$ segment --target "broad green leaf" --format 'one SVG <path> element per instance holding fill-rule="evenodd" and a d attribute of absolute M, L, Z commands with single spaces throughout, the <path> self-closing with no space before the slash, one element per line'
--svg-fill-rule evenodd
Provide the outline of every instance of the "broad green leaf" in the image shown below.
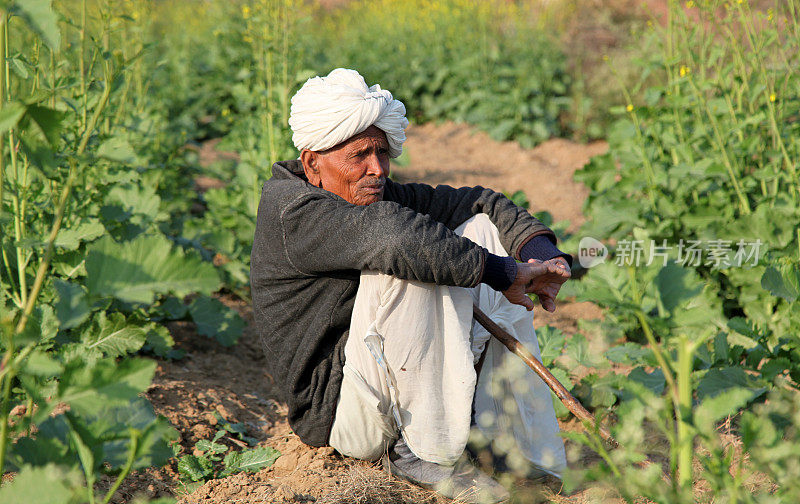
<path fill-rule="evenodd" d="M 627 379 L 641 384 L 651 390 L 655 394 L 659 395 L 663 392 L 665 385 L 665 379 L 663 371 L 660 369 L 655 369 L 653 372 L 649 373 L 641 367 L 637 367 L 628 374 Z"/>
<path fill-rule="evenodd" d="M 51 147 L 57 147 L 60 139 L 61 123 L 67 115 L 63 112 L 37 105 L 28 105 L 26 115 L 38 128 Z"/>
<path fill-rule="evenodd" d="M 5 103 L 0 113 L 0 134 L 4 133 L 9 130 L 15 127 L 25 113 L 26 109 L 23 104 L 16 102 Z"/>
<path fill-rule="evenodd" d="M 152 324 L 148 329 L 146 333 L 146 343 L 158 357 L 167 357 L 174 345 L 174 340 L 166 327 L 156 324 Z"/>
<path fill-rule="evenodd" d="M 118 137 L 112 137 L 101 144 L 97 150 L 97 156 L 113 161 L 125 164 L 132 164 L 136 162 L 137 158 L 136 154 L 132 146 L 126 139 Z"/>
<path fill-rule="evenodd" d="M 90 315 L 91 311 L 90 307 L 86 298 L 86 291 L 82 286 L 76 283 L 55 279 L 54 285 L 59 300 L 55 304 L 55 312 L 62 329 L 68 329 L 79 326 Z"/>
<path fill-rule="evenodd" d="M 111 406 L 126 404 L 149 386 L 155 373 L 156 362 L 148 360 L 131 358 L 117 362 L 113 359 L 103 359 L 91 367 L 84 366 L 78 358 L 69 364 L 59 384 L 57 400 L 69 404 L 75 413 L 81 415 L 95 414 Z"/>
<path fill-rule="evenodd" d="M 160 467 L 168 463 L 169 459 L 173 457 L 173 453 L 170 444 L 178 440 L 179 436 L 178 432 L 174 429 L 164 417 L 159 417 L 146 428 L 142 430 L 135 455 L 136 461 L 134 465 L 134 469 L 141 469 L 152 466 Z"/>
<path fill-rule="evenodd" d="M 51 5 L 51 0 L 22 0 L 14 3 L 12 8 L 14 13 L 24 19 L 31 29 L 41 37 L 50 49 L 58 51 L 60 47 L 61 34 L 58 25 L 58 17 Z"/>
<path fill-rule="evenodd" d="M 714 428 L 714 423 L 719 420 L 727 416 L 734 414 L 751 400 L 760 395 L 760 391 L 749 388 L 735 386 L 723 391 L 714 396 L 706 396 L 696 408 L 694 412 L 695 425 L 701 429 L 710 430 Z"/>
<path fill-rule="evenodd" d="M 636 364 L 651 363 L 654 359 L 652 351 L 648 348 L 632 342 L 628 342 L 611 348 L 605 352 L 605 356 L 611 361 L 616 363 L 631 364 Z"/>
<path fill-rule="evenodd" d="M 37 135 L 31 134 L 28 132 L 22 132 L 19 137 L 21 142 L 21 149 L 27 157 L 32 166 L 40 169 L 44 177 L 51 179 L 58 178 L 58 171 L 59 165 L 54 152 L 57 148 L 52 147 L 39 139 Z"/>
<path fill-rule="evenodd" d="M 202 481 L 213 476 L 214 472 L 212 462 L 207 458 L 203 456 L 185 455 L 178 460 L 178 471 L 183 478 L 192 481 Z"/>
<path fill-rule="evenodd" d="M 154 312 L 159 315 L 169 320 L 179 320 L 185 317 L 188 313 L 188 306 L 184 304 L 181 300 L 173 296 L 170 296 L 162 302 L 159 306 L 155 307 Z"/>
<path fill-rule="evenodd" d="M 98 349 L 105 355 L 112 357 L 117 357 L 138 351 L 146 341 L 147 329 L 129 323 L 123 314 L 118 312 L 108 315 L 101 311 L 96 316 L 91 326 L 84 330 L 82 340 L 87 349 Z"/>
<path fill-rule="evenodd" d="M 38 467 L 50 464 L 69 465 L 74 464 L 74 454 L 69 452 L 68 430 L 65 430 L 63 439 L 43 434 L 33 437 L 22 437 L 10 445 L 5 470 L 19 471 L 25 465 Z M 63 419 L 63 414 L 57 417 L 64 427 L 68 429 Z M 48 432 L 46 422 L 53 422 L 52 418 L 40 425 L 45 428 L 44 432 Z"/>
<path fill-rule="evenodd" d="M 43 304 L 39 304 L 34 309 L 23 331 L 17 338 L 17 344 L 34 343 L 39 343 L 54 338 L 58 332 L 59 322 L 51 305 Z"/>
<path fill-rule="evenodd" d="M 173 454 L 168 441 L 177 439 L 177 433 L 163 417 L 157 417 L 150 402 L 142 397 L 136 397 L 128 403 L 103 410 L 95 417 L 90 418 L 89 428 L 96 437 L 111 440 L 103 445 L 104 461 L 112 467 L 121 467 L 127 459 L 130 449 L 130 432 L 132 428 L 138 435 L 134 468 L 141 468 L 154 465 L 163 465 Z"/>
<path fill-rule="evenodd" d="M 594 353 L 589 349 L 589 344 L 585 336 L 581 334 L 575 334 L 567 341 L 566 348 L 566 355 L 573 359 L 579 364 L 589 367 L 593 367 L 600 364 L 601 356 Z"/>
<path fill-rule="evenodd" d="M 536 330 L 536 336 L 538 340 L 540 349 L 542 363 L 546 366 L 550 366 L 554 360 L 561 355 L 567 337 L 558 329 L 548 325 Z"/>
<path fill-rule="evenodd" d="M 86 260 L 87 278 L 86 286 L 91 296 L 98 297 L 114 297 L 126 302 L 151 304 L 156 295 L 171 294 L 181 297 L 196 292 L 208 294 L 218 289 L 221 283 L 218 273 L 210 263 L 202 261 L 193 251 L 187 254 L 181 249 L 173 246 L 169 240 L 161 235 L 142 235 L 129 242 L 118 243 L 109 236 L 104 237 L 89 246 Z"/>
<path fill-rule="evenodd" d="M 583 405 L 588 408 L 593 408 L 608 407 L 612 405 L 616 402 L 617 398 L 615 391 L 614 383 L 617 379 L 616 375 L 612 374 L 607 375 L 602 378 L 593 373 L 584 377 L 581 381 L 573 390 L 573 395 L 580 400 Z"/>
<path fill-rule="evenodd" d="M 96 480 L 96 474 L 102 463 L 102 445 L 100 441 L 94 437 L 84 424 L 81 417 L 74 415 L 71 411 L 64 414 L 70 429 L 69 433 L 71 442 L 71 448 L 76 451 L 82 467 L 86 475 L 88 487 L 93 487 Z"/>
<path fill-rule="evenodd" d="M 230 452 L 224 459 L 224 464 L 225 468 L 220 476 L 225 476 L 243 471 L 253 473 L 270 466 L 274 463 L 281 454 L 278 450 L 270 447 L 258 447 L 256 448 Z"/>
<path fill-rule="evenodd" d="M 156 193 L 156 188 L 152 186 L 141 185 L 133 183 L 127 183 L 125 184 L 117 184 L 109 190 L 104 199 L 105 205 L 111 207 L 118 207 L 122 209 L 126 212 L 135 215 L 143 215 L 154 221 L 158 216 L 161 203 L 161 199 Z"/>
<path fill-rule="evenodd" d="M 800 266 L 787 262 L 776 267 L 772 266 L 768 267 L 762 277 L 761 282 L 762 287 L 775 295 L 783 298 L 790 302 L 795 301 L 800 295 Z"/>
<path fill-rule="evenodd" d="M 196 443 L 195 448 L 199 450 L 204 452 L 208 452 L 212 454 L 220 454 L 225 453 L 229 449 L 226 445 L 209 440 L 202 439 Z"/>
<path fill-rule="evenodd" d="M 734 345 L 739 345 L 748 350 L 753 348 L 758 345 L 759 334 L 755 329 L 752 322 L 742 317 L 732 317 L 727 324 L 729 329 L 736 332 L 731 332 L 727 338 L 727 343 Z"/>
<path fill-rule="evenodd" d="M 220 343 L 225 346 L 233 345 L 241 335 L 246 324 L 242 318 L 233 310 L 225 306 L 218 299 L 202 296 L 193 301 L 189 308 L 189 312 L 193 320 L 197 325 L 197 329 L 200 334 L 214 338 Z"/>
<path fill-rule="evenodd" d="M 25 373 L 43 377 L 50 377 L 57 376 L 62 372 L 64 368 L 62 364 L 51 356 L 51 354 L 39 349 L 35 349 L 23 363 L 23 369 Z"/>
<path fill-rule="evenodd" d="M 41 467 L 24 466 L 20 471 L 11 481 L 4 484 L 0 489 L 0 502 L 4 503 L 33 504 L 68 504 L 76 502 L 77 491 L 82 489 L 81 476 L 77 469 L 53 465 L 48 465 Z"/>
<path fill-rule="evenodd" d="M 30 74 L 28 70 L 27 65 L 23 60 L 18 57 L 10 57 L 8 60 L 11 67 L 14 71 L 21 79 L 26 80 L 29 78 Z"/>
<path fill-rule="evenodd" d="M 674 263 L 670 263 L 660 270 L 656 278 L 656 283 L 661 301 L 664 307 L 669 313 L 673 313 L 676 308 L 683 305 L 702 291 L 702 285 L 694 272 L 688 269 L 682 267 Z"/>
<path fill-rule="evenodd" d="M 728 368 L 712 369 L 705 373 L 699 382 L 697 389 L 698 397 L 702 402 L 707 397 L 713 397 L 727 390 L 735 387 L 746 388 L 752 391 L 758 396 L 767 389 L 759 387 L 759 383 L 742 369 L 737 367 L 726 367 Z"/>
<path fill-rule="evenodd" d="M 78 248 L 81 242 L 91 241 L 99 237 L 105 233 L 105 227 L 96 219 L 90 219 L 81 222 L 76 226 L 61 230 L 56 238 L 55 245 L 67 250 L 74 250 Z"/>

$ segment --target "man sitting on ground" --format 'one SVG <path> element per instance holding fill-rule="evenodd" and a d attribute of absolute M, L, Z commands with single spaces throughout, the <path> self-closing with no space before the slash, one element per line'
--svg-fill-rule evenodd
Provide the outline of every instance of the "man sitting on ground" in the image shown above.
<path fill-rule="evenodd" d="M 503 487 L 462 459 L 472 424 L 491 440 L 511 439 L 517 451 L 540 472 L 559 476 L 566 463 L 548 387 L 471 319 L 473 302 L 538 356 L 530 293 L 537 294 L 544 308 L 553 312 L 559 288 L 569 276 L 569 256 L 557 250 L 553 232 L 503 195 L 482 187 L 460 188 L 396 183 L 389 179 L 389 158 L 401 155 L 407 123 L 403 104 L 377 85 L 369 87 L 354 70 L 336 69 L 327 76 L 309 79 L 292 99 L 290 123 L 300 159 L 275 163 L 261 196 L 251 262 L 251 284 L 255 319 L 271 373 L 286 394 L 289 424 L 304 442 L 313 446 L 331 445 L 343 455 L 369 460 L 383 458 L 392 473 L 451 497 L 458 496 L 468 502 L 501 502 L 509 496 Z"/>

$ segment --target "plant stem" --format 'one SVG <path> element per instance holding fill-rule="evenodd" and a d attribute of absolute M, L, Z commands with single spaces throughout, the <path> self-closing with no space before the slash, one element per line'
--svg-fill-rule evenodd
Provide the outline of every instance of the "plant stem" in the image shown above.
<path fill-rule="evenodd" d="M 12 197 L 12 203 L 14 215 L 14 229 L 16 260 L 20 299 L 23 305 L 26 303 L 27 288 L 26 267 L 23 248 L 19 244 L 23 237 L 24 216 L 20 203 L 20 177 L 14 132 L 12 128 L 8 133 L 9 153 L 15 182 L 16 190 Z M 0 71 L 3 75 L 3 81 L 4 85 L 2 89 L 3 99 L 10 101 L 11 97 L 10 69 L 8 49 L 8 40 L 7 19 L 4 17 L 4 23 L 2 46 L 3 50 L 0 55 L 3 59 L 3 65 Z"/>
<path fill-rule="evenodd" d="M 72 161 L 69 173 L 68 178 L 62 190 L 55 217 L 48 240 L 44 257 L 38 268 L 36 276 L 21 317 L 15 329 L 15 334 L 20 334 L 25 328 L 35 305 L 36 300 L 41 290 L 48 267 L 53 254 L 55 240 L 62 223 L 65 209 L 75 177 L 75 172 L 74 161 Z"/>
<path fill-rule="evenodd" d="M 649 345 L 653 352 L 659 365 L 662 369 L 669 388 L 673 393 L 673 397 L 677 398 L 676 394 L 677 390 L 675 380 L 672 371 L 665 358 L 650 326 L 643 311 L 639 308 L 636 312 L 636 316 L 641 326 Z M 639 292 L 634 269 L 633 267 L 628 267 L 628 273 L 631 284 L 631 289 L 633 293 L 633 300 L 636 305 L 640 305 L 642 296 Z"/>
<path fill-rule="evenodd" d="M 130 436 L 130 447 L 127 460 L 125 465 L 121 471 L 113 485 L 109 490 L 102 502 L 102 504 L 108 504 L 115 493 L 119 488 L 124 479 L 128 476 L 132 469 L 138 447 L 139 435 L 134 429 L 131 429 Z"/>
<path fill-rule="evenodd" d="M 88 144 L 89 139 L 99 119 L 107 105 L 111 90 L 111 80 L 110 69 L 106 68 L 106 76 L 103 93 L 84 131 L 74 157 L 70 162 L 70 168 L 67 180 L 62 190 L 55 217 L 48 240 L 44 257 L 39 266 L 27 303 L 14 333 L 19 334 L 25 327 L 42 287 L 47 270 L 53 254 L 55 240 L 61 226 L 66 206 L 76 174 L 76 158 L 83 154 Z"/>
<path fill-rule="evenodd" d="M 51 108 L 55 108 L 57 99 L 56 85 L 57 85 L 56 73 L 55 52 L 51 47 L 49 51 L 50 55 L 50 59 L 51 81 Z"/>
<path fill-rule="evenodd" d="M 3 203 L 5 172 L 5 168 L 4 145 L 2 137 L 0 135 L 0 217 L 2 217 L 4 208 Z M 0 10 L 0 54 L 4 55 L 6 51 L 5 44 L 5 36 L 7 25 L 7 14 L 4 10 Z M 0 112 L 3 108 L 5 103 L 5 98 L 3 90 L 5 89 L 5 76 L 4 72 L 0 72 Z M 2 241 L 4 234 L 0 227 L 0 248 L 2 248 Z M 3 248 L 3 255 L 5 261 L 5 252 Z M 8 265 L 6 259 L 6 267 Z"/>
<path fill-rule="evenodd" d="M 704 95 L 693 80 L 689 79 L 692 88 L 695 92 L 699 101 L 702 105 L 712 127 L 718 150 L 722 153 L 723 160 L 731 181 L 740 203 L 740 209 L 746 216 L 752 212 L 749 203 L 740 186 L 737 175 L 728 152 L 726 141 L 722 136 L 717 119 L 712 112 Z"/>
<path fill-rule="evenodd" d="M 679 335 L 677 381 L 678 379 L 678 400 L 676 404 L 676 411 L 680 413 L 677 419 L 678 469 L 678 483 L 681 488 L 690 490 L 692 482 L 693 443 L 694 437 L 691 433 L 692 393 L 691 383 L 692 363 L 694 351 L 694 345 L 690 342 L 685 334 Z"/>
<path fill-rule="evenodd" d="M 86 83 L 85 60 L 86 30 L 86 0 L 82 0 L 81 15 L 80 42 L 80 55 L 79 62 L 80 84 L 80 90 L 83 103 L 81 115 L 81 124 L 85 129 L 87 118 L 87 104 Z"/>
<path fill-rule="evenodd" d="M 0 404 L 0 476 L 5 463 L 5 459 L 7 447 L 8 436 L 10 400 L 11 386 L 13 380 L 13 376 L 9 376 L 3 381 L 2 400 Z M 13 345 L 14 335 L 10 334 L 6 356 L 13 355 L 14 349 Z M 4 366 L 11 363 L 6 363 L 4 358 L 3 362 Z M 2 486 L 2 478 L 0 478 L 0 486 Z"/>

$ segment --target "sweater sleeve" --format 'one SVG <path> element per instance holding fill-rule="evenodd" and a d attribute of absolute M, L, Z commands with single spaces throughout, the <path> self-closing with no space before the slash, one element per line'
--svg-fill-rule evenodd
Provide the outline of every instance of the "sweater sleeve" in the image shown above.
<path fill-rule="evenodd" d="M 554 233 L 540 221 L 531 215 L 524 209 L 516 205 L 501 193 L 480 186 L 456 188 L 444 185 L 434 187 L 424 184 L 399 184 L 387 180 L 386 199 L 394 201 L 417 212 L 428 215 L 434 220 L 453 230 L 475 214 L 485 213 L 498 229 L 502 245 L 511 257 L 521 261 L 521 247 L 537 236 L 547 236 L 554 243 L 556 239 Z"/>
<path fill-rule="evenodd" d="M 469 240 L 459 236 L 446 226 L 430 217 L 389 201 L 382 201 L 364 206 L 352 205 L 341 199 L 329 197 L 312 192 L 300 195 L 284 207 L 280 214 L 284 251 L 290 264 L 302 275 L 313 276 L 347 270 L 376 270 L 402 279 L 447 285 L 470 287 L 477 285 L 482 280 L 487 251 Z"/>
<path fill-rule="evenodd" d="M 544 261 L 558 257 L 563 257 L 571 268 L 573 261 L 572 256 L 563 252 L 556 247 L 555 240 L 545 235 L 540 235 L 533 237 L 521 247 L 520 256 L 521 261 L 526 262 L 530 259 L 536 259 Z"/>

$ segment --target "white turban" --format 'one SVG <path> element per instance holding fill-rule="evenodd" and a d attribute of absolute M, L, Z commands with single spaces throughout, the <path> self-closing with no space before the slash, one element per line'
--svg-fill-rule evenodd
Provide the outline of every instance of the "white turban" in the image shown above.
<path fill-rule="evenodd" d="M 405 117 L 405 108 L 402 102 L 393 98 L 392 94 L 378 85 L 367 87 L 364 79 L 358 72 L 349 69 L 337 68 L 325 77 L 315 77 L 308 80 L 292 98 L 289 124 L 293 132 L 292 140 L 297 150 L 308 149 L 314 151 L 326 150 L 365 130 L 373 125 L 385 132 L 389 146 L 389 155 L 394 158 L 402 154 L 402 145 L 406 139 L 404 130 L 408 125 L 408 121 Z"/>

